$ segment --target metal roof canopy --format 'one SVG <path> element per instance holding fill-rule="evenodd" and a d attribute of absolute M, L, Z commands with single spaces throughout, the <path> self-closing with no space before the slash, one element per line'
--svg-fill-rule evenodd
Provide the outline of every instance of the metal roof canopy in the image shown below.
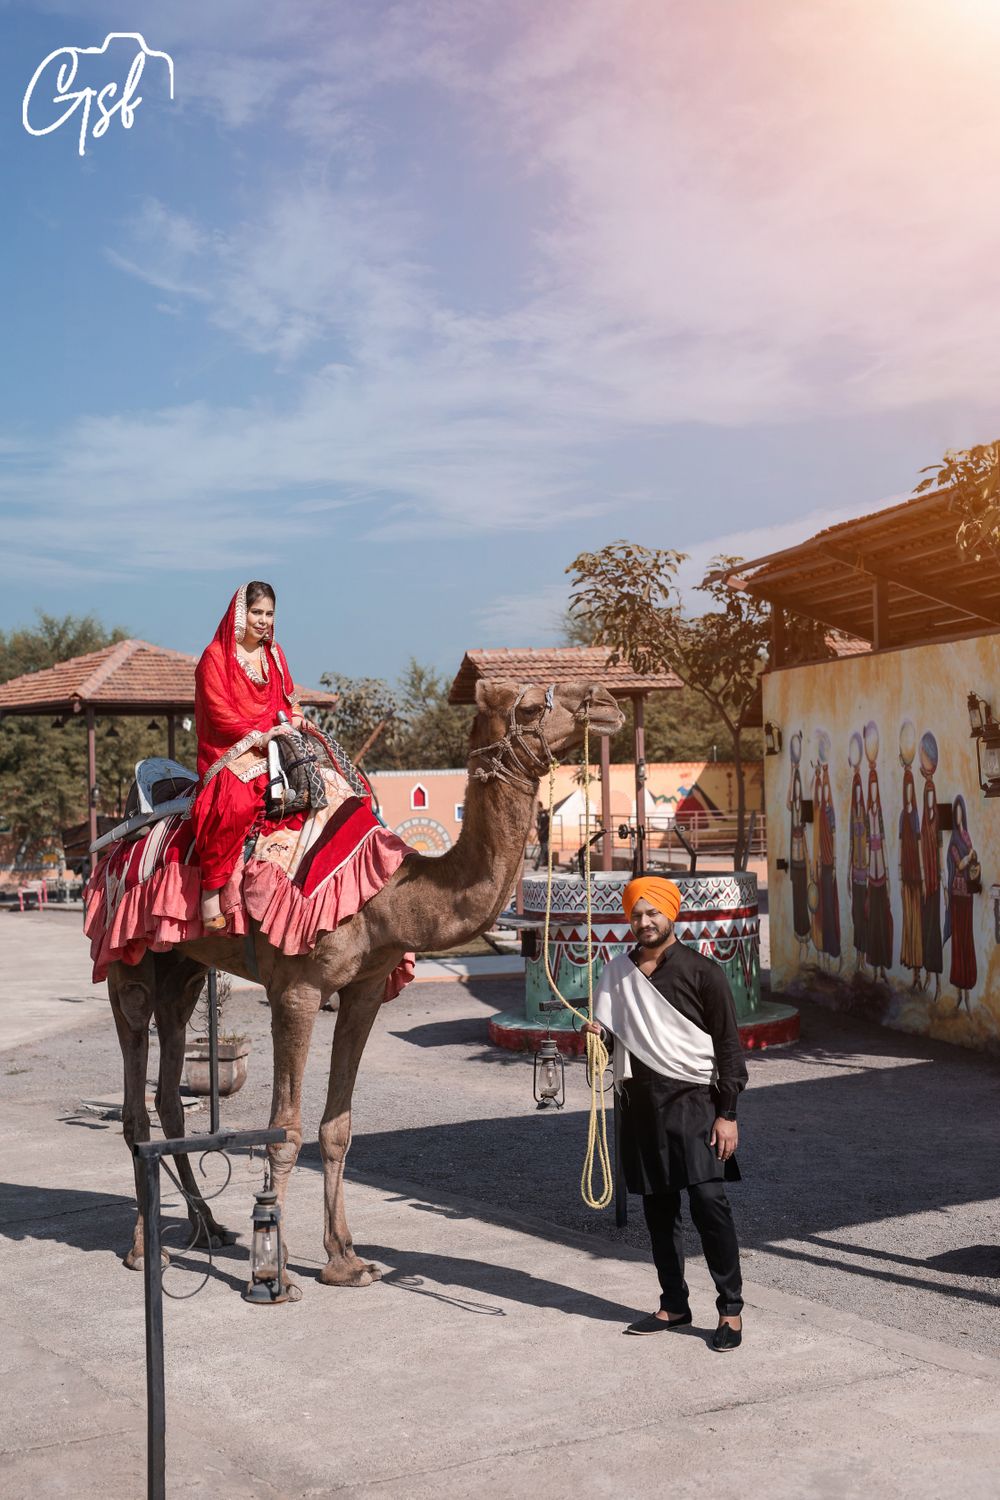
<path fill-rule="evenodd" d="M 91 843 L 97 836 L 96 717 L 119 717 L 161 713 L 167 716 L 167 755 L 175 759 L 175 715 L 194 712 L 196 657 L 130 637 L 101 649 L 10 680 L 0 685 L 0 717 L 57 714 L 68 716 L 86 715 L 88 746 L 87 796 Z M 297 701 L 308 707 L 333 707 L 337 702 L 337 694 L 295 686 Z"/>
<path fill-rule="evenodd" d="M 771 665 L 781 666 L 785 611 L 802 615 L 869 642 L 875 651 L 1000 630 L 1000 562 L 990 555 L 978 561 L 960 554 L 956 540 L 958 520 L 946 492 L 935 491 L 859 519 L 833 525 L 798 545 L 742 564 L 721 574 L 728 584 L 769 602 L 775 609 L 775 647 Z"/>
<path fill-rule="evenodd" d="M 557 648 L 498 648 L 467 651 L 449 693 L 449 702 L 457 705 L 474 704 L 476 684 L 483 679 L 512 679 L 520 685 L 544 686 L 582 679 L 596 680 L 617 698 L 632 699 L 637 834 L 639 838 L 637 860 L 644 864 L 642 837 L 645 823 L 645 765 L 644 710 L 646 694 L 655 691 L 679 691 L 684 685 L 672 671 L 646 675 L 635 672 L 627 663 L 611 664 L 612 652 L 606 647 L 573 646 Z M 600 758 L 602 825 L 611 830 L 610 737 L 600 736 Z M 612 838 L 602 837 L 598 868 L 612 869 Z"/>

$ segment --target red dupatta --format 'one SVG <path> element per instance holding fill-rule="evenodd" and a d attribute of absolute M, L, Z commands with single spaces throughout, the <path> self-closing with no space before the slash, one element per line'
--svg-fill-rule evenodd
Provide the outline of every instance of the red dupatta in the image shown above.
<path fill-rule="evenodd" d="M 294 686 L 283 653 L 271 635 L 263 644 L 267 680 L 260 685 L 250 677 L 238 659 L 236 648 L 245 631 L 247 584 L 234 595 L 213 639 L 202 654 L 196 670 L 195 714 L 198 743 L 198 774 L 202 777 L 212 764 L 250 731 L 266 731 L 274 726 L 279 711 L 290 712 L 294 704 Z"/>

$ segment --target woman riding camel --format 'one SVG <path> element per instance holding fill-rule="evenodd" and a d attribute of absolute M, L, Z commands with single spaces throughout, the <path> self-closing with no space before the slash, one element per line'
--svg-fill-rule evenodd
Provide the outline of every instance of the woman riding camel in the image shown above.
<path fill-rule="evenodd" d="M 202 889 L 201 916 L 206 931 L 221 931 L 227 924 L 221 909 L 221 893 L 242 856 L 244 844 L 262 808 L 268 775 L 260 760 L 270 739 L 302 724 L 302 710 L 294 699 L 294 683 L 283 654 L 273 637 L 275 594 L 270 584 L 255 580 L 238 589 L 214 637 L 201 656 L 196 672 L 195 706 L 200 788 L 191 813 L 200 864 Z M 245 739 L 262 734 L 263 743 L 254 738 L 227 765 L 217 763 Z M 291 724 L 279 725 L 278 714 L 283 713 Z"/>

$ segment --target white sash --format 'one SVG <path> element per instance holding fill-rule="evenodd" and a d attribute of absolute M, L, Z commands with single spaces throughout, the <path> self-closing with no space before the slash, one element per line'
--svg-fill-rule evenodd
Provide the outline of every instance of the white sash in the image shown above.
<path fill-rule="evenodd" d="M 686 1082 L 710 1085 L 717 1080 L 717 1064 L 711 1035 L 678 1012 L 633 962 L 628 954 L 619 954 L 604 967 L 595 996 L 594 1011 L 596 1020 L 612 1033 L 616 1041 L 613 1058 L 615 1088 L 620 1089 L 623 1080 L 631 1076 L 628 1054 L 633 1054 L 642 1062 L 661 1075 Z"/>

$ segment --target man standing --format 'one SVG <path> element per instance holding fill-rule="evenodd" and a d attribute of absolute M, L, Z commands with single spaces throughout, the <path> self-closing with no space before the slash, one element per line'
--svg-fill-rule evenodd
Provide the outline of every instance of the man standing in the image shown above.
<path fill-rule="evenodd" d="M 661 1290 L 659 1311 L 628 1326 L 627 1334 L 659 1333 L 692 1324 L 684 1271 L 681 1189 L 687 1189 L 690 1209 L 718 1295 L 719 1322 L 711 1347 L 722 1352 L 740 1346 L 742 1333 L 742 1285 L 738 1245 L 724 1182 L 738 1180 L 736 1104 L 747 1078 L 732 995 L 721 966 L 677 940 L 673 928 L 682 900 L 676 883 L 659 877 L 642 877 L 629 882 L 623 893 L 623 907 L 639 946 L 611 960 L 603 972 L 595 998 L 596 1023 L 585 1028 L 603 1034 L 613 1050 L 615 1085 L 620 1095 L 623 1163 L 628 1190 L 641 1195 Z"/>

